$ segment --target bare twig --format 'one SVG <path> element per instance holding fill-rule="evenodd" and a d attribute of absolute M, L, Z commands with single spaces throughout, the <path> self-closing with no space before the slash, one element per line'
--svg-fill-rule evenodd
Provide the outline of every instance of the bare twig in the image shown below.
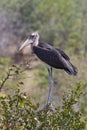
<path fill-rule="evenodd" d="M 5 83 L 9 78 L 10 74 L 10 69 L 7 73 L 6 77 L 5 77 L 0 86 L 0 93 L 1 91 L 1 90 Z"/>
<path fill-rule="evenodd" d="M 25 71 L 26 69 L 30 69 L 30 66 L 28 65 L 21 70 L 20 71 L 20 67 L 15 66 L 17 65 L 12 65 L 11 69 L 10 67 L 9 69 L 6 76 L 2 81 L 0 85 L 0 93 L 1 91 L 1 90 L 8 79 L 11 79 L 11 77 L 19 75 Z M 25 79 L 30 77 L 23 77 L 24 80 Z M 22 79 L 23 78 L 18 78 L 18 79 Z"/>

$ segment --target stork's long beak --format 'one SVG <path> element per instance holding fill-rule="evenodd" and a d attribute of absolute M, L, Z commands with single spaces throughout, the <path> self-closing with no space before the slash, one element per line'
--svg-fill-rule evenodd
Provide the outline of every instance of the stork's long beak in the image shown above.
<path fill-rule="evenodd" d="M 25 47 L 29 46 L 29 44 L 33 42 L 31 41 L 33 40 L 27 39 L 21 46 L 19 49 L 19 51 L 23 50 Z"/>

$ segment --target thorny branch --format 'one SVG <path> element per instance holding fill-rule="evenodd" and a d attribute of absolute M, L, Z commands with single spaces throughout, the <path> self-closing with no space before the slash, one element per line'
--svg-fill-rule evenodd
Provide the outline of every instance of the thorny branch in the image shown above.
<path fill-rule="evenodd" d="M 17 76 L 22 73 L 28 68 L 29 69 L 28 67 L 30 66 L 28 66 L 24 67 L 21 71 L 20 69 L 21 68 L 14 65 L 12 65 L 12 67 L 8 70 L 7 74 L 3 80 L 2 81 L 0 85 L 0 93 L 1 91 L 1 90 L 8 79 L 9 79 L 14 76 Z M 27 76 L 27 78 L 28 78 L 28 77 Z M 21 78 L 20 77 L 20 79 L 21 79 Z"/>
<path fill-rule="evenodd" d="M 6 76 L 2 82 L 0 86 L 0 93 L 1 91 L 1 90 L 5 83 L 9 78 L 10 74 L 10 70 L 9 70 Z"/>

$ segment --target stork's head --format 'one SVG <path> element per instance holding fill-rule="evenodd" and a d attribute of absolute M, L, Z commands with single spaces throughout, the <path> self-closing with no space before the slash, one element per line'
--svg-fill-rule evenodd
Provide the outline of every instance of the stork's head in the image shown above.
<path fill-rule="evenodd" d="M 20 51 L 31 44 L 34 46 L 37 46 L 38 44 L 39 39 L 39 35 L 38 32 L 33 32 L 33 33 L 29 35 L 28 39 L 22 44 L 19 50 Z"/>

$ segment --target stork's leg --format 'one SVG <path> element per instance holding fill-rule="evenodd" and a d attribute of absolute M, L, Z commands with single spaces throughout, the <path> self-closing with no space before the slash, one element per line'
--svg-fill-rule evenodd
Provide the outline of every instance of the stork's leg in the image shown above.
<path fill-rule="evenodd" d="M 52 94 L 54 83 L 52 75 L 52 67 L 48 66 L 48 70 L 50 81 L 50 86 L 49 91 L 47 104 L 51 104 L 52 102 Z"/>

